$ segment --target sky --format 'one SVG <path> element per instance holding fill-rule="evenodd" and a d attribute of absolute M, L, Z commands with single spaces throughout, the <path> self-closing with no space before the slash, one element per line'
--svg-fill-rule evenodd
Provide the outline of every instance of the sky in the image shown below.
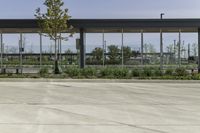
<path fill-rule="evenodd" d="M 65 4 L 64 7 L 69 9 L 69 13 L 72 18 L 133 18 L 131 19 L 140 18 L 159 18 L 161 13 L 165 13 L 164 18 L 200 18 L 200 0 L 63 0 Z M 0 19 L 6 19 L 34 18 L 34 13 L 36 8 L 41 7 L 43 10 L 44 8 L 43 4 L 44 0 L 1 0 L 0 9 Z M 87 42 L 86 47 L 87 51 L 91 51 L 91 49 L 97 46 L 102 47 L 102 34 L 87 34 Z M 137 34 L 125 34 L 125 44 L 126 44 L 132 47 L 132 49 L 139 49 L 140 40 L 140 36 Z M 38 35 L 25 35 L 27 42 L 27 49 L 33 48 L 35 52 L 38 51 L 39 41 L 37 43 Z M 16 45 L 18 41 L 19 35 L 12 35 L 8 34 L 10 35 L 5 35 L 4 42 L 7 47 L 17 46 Z M 105 37 L 107 41 L 108 45 L 113 44 L 120 45 L 121 34 L 106 34 Z M 145 43 L 153 43 L 156 48 L 159 44 L 159 34 L 145 34 Z M 186 34 L 182 34 L 182 38 L 185 42 L 185 44 L 189 43 L 193 43 L 197 42 L 197 34 Z M 79 36 L 74 34 L 74 38 L 70 38 L 68 42 L 63 42 L 63 48 L 65 49 L 69 48 L 75 50 L 75 40 Z M 178 38 L 178 34 L 164 34 L 164 45 L 168 46 L 167 45 L 173 42 L 173 40 Z M 51 43 L 46 37 L 44 40 L 44 49 L 48 50 Z"/>

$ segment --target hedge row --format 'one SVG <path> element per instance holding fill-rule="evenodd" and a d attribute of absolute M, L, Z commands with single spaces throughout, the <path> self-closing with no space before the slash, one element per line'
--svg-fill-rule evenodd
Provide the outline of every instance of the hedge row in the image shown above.
<path fill-rule="evenodd" d="M 123 79 L 128 79 L 133 78 L 146 79 L 146 78 L 150 79 L 154 78 L 152 79 L 200 79 L 200 75 L 198 74 L 191 74 L 187 72 L 185 68 L 169 69 L 162 71 L 159 68 L 147 67 L 140 69 L 135 68 L 133 69 L 121 68 L 115 67 L 117 68 L 109 67 L 101 68 L 97 69 L 93 68 L 88 68 L 82 69 L 75 67 L 68 67 L 63 71 L 66 76 L 64 77 L 73 78 L 104 78 Z M 40 72 L 40 75 L 48 75 L 48 71 L 47 68 L 43 68 Z"/>

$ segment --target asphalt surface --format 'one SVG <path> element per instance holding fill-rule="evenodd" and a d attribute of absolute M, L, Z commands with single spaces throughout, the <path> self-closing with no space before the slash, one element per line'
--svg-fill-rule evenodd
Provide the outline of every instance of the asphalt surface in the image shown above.
<path fill-rule="evenodd" d="M 8 82 L 0 82 L 0 132 L 3 133 L 200 133 L 200 83 L 144 83 L 120 83 L 114 82 L 110 83 L 88 82 Z"/>

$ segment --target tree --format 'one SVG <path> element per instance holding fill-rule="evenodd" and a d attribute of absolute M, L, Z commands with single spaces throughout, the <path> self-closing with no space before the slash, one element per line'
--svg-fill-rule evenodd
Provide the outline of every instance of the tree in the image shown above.
<path fill-rule="evenodd" d="M 8 50 L 9 53 L 17 53 L 17 49 L 18 50 L 15 46 L 11 46 Z"/>
<path fill-rule="evenodd" d="M 73 60 L 73 55 L 69 55 L 71 54 L 74 52 L 72 51 L 68 48 L 65 52 L 67 54 L 68 54 L 67 58 L 66 59 L 66 60 L 68 64 L 72 64 Z"/>
<path fill-rule="evenodd" d="M 196 58 L 197 56 L 198 45 L 195 43 L 193 43 L 192 46 L 192 47 L 193 54 Z"/>
<path fill-rule="evenodd" d="M 127 46 L 124 46 L 123 49 L 124 57 L 124 61 L 125 61 L 129 60 L 132 55 L 131 47 Z"/>
<path fill-rule="evenodd" d="M 132 56 L 136 58 L 137 57 L 140 55 L 140 51 L 134 50 L 132 52 Z"/>
<path fill-rule="evenodd" d="M 95 64 L 101 64 L 101 63 L 103 56 L 103 49 L 101 48 L 97 48 L 99 47 L 95 48 L 92 52 L 93 58 L 93 62 L 95 62 Z"/>
<path fill-rule="evenodd" d="M 154 48 L 154 44 L 153 46 L 150 42 L 149 44 L 144 44 L 144 52 L 147 53 L 155 53 L 156 51 L 155 46 Z"/>
<path fill-rule="evenodd" d="M 41 13 L 40 8 L 36 9 L 35 17 L 38 19 L 40 29 L 41 29 L 40 33 L 42 33 L 46 36 L 50 37 L 51 40 L 54 40 L 55 46 L 55 56 L 54 60 L 55 60 L 54 68 L 54 72 L 55 74 L 59 74 L 60 72 L 58 65 L 58 59 L 57 42 L 59 39 L 66 40 L 69 38 L 67 37 L 62 37 L 61 33 L 64 32 L 69 31 L 73 28 L 67 24 L 67 22 L 70 18 L 70 16 L 68 14 L 68 9 L 64 9 L 64 11 L 62 8 L 64 4 L 65 3 L 61 1 L 63 0 L 45 0 L 44 4 L 46 7 L 47 8 L 46 13 Z"/>
<path fill-rule="evenodd" d="M 120 49 L 117 47 L 119 46 L 111 45 L 109 46 L 108 47 L 108 57 L 111 64 L 119 63 L 119 62 L 120 56 L 119 58 Z"/>
<path fill-rule="evenodd" d="M 151 63 L 157 63 L 157 58 L 156 54 L 153 53 L 156 53 L 156 48 L 155 50 L 154 44 L 153 46 L 150 42 L 149 44 L 144 44 L 145 60 L 146 58 L 147 60 L 147 56 L 149 58 Z"/>

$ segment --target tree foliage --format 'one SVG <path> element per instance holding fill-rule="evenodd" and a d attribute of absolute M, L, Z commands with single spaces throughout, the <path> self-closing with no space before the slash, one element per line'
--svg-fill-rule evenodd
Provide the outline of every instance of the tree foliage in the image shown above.
<path fill-rule="evenodd" d="M 44 3 L 47 9 L 46 8 L 46 13 L 41 13 L 41 9 L 39 8 L 36 9 L 35 17 L 39 20 L 39 25 L 41 29 L 41 32 L 48 36 L 53 40 L 62 39 L 66 39 L 68 38 L 63 38 L 60 33 L 68 31 L 73 28 L 67 24 L 67 19 L 68 21 L 71 17 L 68 14 L 68 9 L 64 9 L 64 11 L 62 8 L 64 4 L 65 3 L 61 1 L 63 0 L 46 0 Z"/>
<path fill-rule="evenodd" d="M 93 59 L 93 60 L 100 61 L 102 60 L 103 54 L 103 49 L 98 47 L 96 48 L 92 51 Z"/>
<path fill-rule="evenodd" d="M 149 44 L 144 44 L 144 52 L 147 53 L 155 53 L 156 52 L 156 48 L 154 46 L 154 44 L 153 46 L 150 42 Z"/>
<path fill-rule="evenodd" d="M 125 61 L 129 60 L 132 55 L 132 52 L 131 47 L 127 46 L 124 46 L 123 49 L 124 57 L 124 61 Z"/>
<path fill-rule="evenodd" d="M 119 50 L 118 46 L 114 45 L 110 45 L 109 47 L 108 45 L 108 56 L 110 63 L 115 64 L 113 63 L 118 63 L 120 59 L 119 52 L 120 54 L 120 48 Z"/>
<path fill-rule="evenodd" d="M 47 36 L 51 38 L 50 39 L 54 40 L 55 46 L 55 57 L 54 72 L 55 74 L 59 74 L 60 72 L 58 65 L 58 57 L 57 52 L 58 54 L 57 47 L 57 40 L 61 40 L 59 39 L 65 40 L 63 39 L 67 40 L 69 38 L 67 37 L 62 37 L 62 32 L 70 31 L 73 28 L 67 24 L 67 20 L 71 19 L 70 18 L 70 16 L 68 14 L 68 9 L 63 9 L 64 2 L 61 0 L 45 0 L 44 5 L 45 7 L 46 5 L 46 13 L 41 13 L 41 12 L 40 8 L 36 9 L 35 17 L 38 19 L 40 30 L 41 30 L 40 33 L 42 33 Z"/>

